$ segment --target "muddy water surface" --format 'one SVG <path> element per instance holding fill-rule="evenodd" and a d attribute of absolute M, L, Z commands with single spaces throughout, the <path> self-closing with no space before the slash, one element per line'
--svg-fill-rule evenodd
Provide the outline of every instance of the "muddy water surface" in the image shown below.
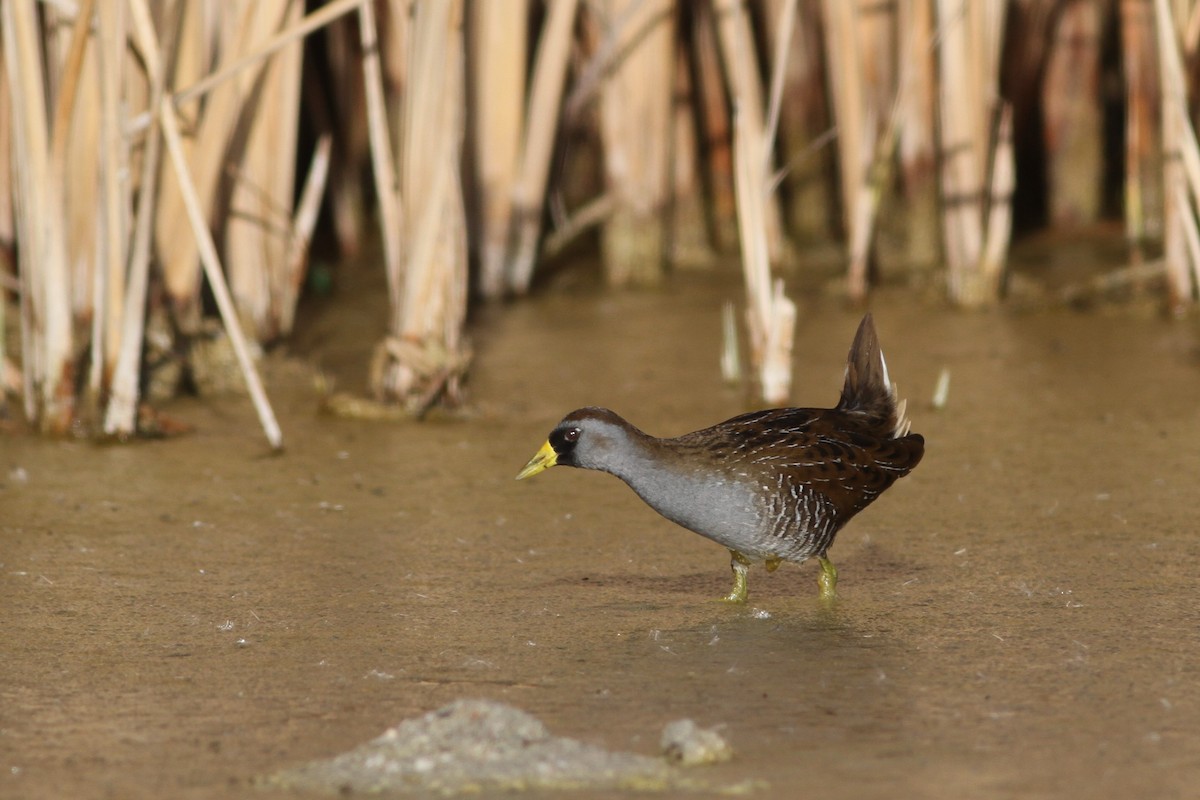
<path fill-rule="evenodd" d="M 609 405 L 654 434 L 678 434 L 744 411 L 743 393 L 723 386 L 716 371 L 721 301 L 738 295 L 735 283 L 690 279 L 666 293 L 551 295 L 479 320 L 471 420 L 425 424 L 383 424 L 321 417 L 305 370 L 276 359 L 267 371 L 288 443 L 285 455 L 269 457 L 245 399 L 169 408 L 198 427 L 191 437 L 119 448 L 12 436 L 0 442 L 0 797 L 262 797 L 254 776 L 349 749 L 398 722 L 464 696 L 499 699 L 537 715 L 554 732 L 617 750 L 654 754 L 662 725 L 681 716 L 721 727 L 738 756 L 706 773 L 717 783 L 765 780 L 760 796 L 887 797 L 1189 797 L 1200 787 L 1200 534 L 1200 336 L 1195 321 L 1171 322 L 1133 312 L 957 315 L 901 295 L 879 297 L 876 320 L 892 372 L 928 445 L 924 463 L 842 532 L 831 554 L 842 573 L 835 607 L 817 602 L 815 564 L 752 571 L 747 607 L 716 603 L 729 584 L 726 551 L 659 518 L 613 477 L 560 468 L 520 484 L 512 479 L 560 416 L 581 404 Z M 836 399 L 844 356 L 858 318 L 829 299 L 801 302 L 794 397 L 798 405 L 829 405 Z M 306 356 L 337 371 L 347 360 L 343 342 L 312 340 Z M 952 374 L 948 407 L 934 413 L 928 401 L 943 366 Z"/>

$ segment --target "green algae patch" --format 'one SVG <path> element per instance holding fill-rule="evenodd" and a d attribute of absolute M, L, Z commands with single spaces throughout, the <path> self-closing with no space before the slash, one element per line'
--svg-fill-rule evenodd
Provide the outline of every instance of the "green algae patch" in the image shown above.
<path fill-rule="evenodd" d="M 575 740 L 551 735 L 542 722 L 527 713 L 504 704 L 480 700 L 459 700 L 419 718 L 405 721 L 352 751 L 327 760 L 319 760 L 271 775 L 262 782 L 265 787 L 336 793 L 391 793 L 414 792 L 454 795 L 541 790 L 609 789 L 652 792 L 686 790 L 739 793 L 752 789 L 752 784 L 718 787 L 684 772 L 664 759 L 635 754 L 614 752 Z"/>

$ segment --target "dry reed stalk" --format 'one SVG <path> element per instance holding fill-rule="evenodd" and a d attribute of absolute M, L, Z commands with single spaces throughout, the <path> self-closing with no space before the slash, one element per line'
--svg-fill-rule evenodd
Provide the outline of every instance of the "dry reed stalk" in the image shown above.
<path fill-rule="evenodd" d="M 402 195 L 394 162 L 386 112 L 379 52 L 379 41 L 373 6 L 368 2 L 359 6 L 359 24 L 362 41 L 363 70 L 368 123 L 368 132 L 374 169 L 373 174 L 380 211 L 380 226 L 383 239 L 385 267 L 388 281 L 390 304 L 394 314 L 398 313 L 401 301 L 403 274 L 404 245 L 399 224 L 403 212 Z"/>
<path fill-rule="evenodd" d="M 176 87 L 191 87 L 210 74 L 215 65 L 213 61 L 214 54 L 215 4 L 212 0 L 176 0 L 174 9 L 179 18 L 174 20 L 176 27 L 173 38 L 174 52 L 163 52 L 164 67 L 167 71 L 168 90 L 175 91 Z M 186 98 L 176 94 L 172 98 L 180 117 L 191 127 L 197 124 L 202 107 L 202 92 Z M 158 108 L 149 108 L 131 120 L 127 133 L 133 135 L 157 122 Z M 185 152 L 191 149 L 191 141 L 184 139 Z"/>
<path fill-rule="evenodd" d="M 70 300 L 73 319 L 73 358 L 80 369 L 89 340 L 93 342 L 91 364 L 88 378 L 90 401 L 98 402 L 104 363 L 105 299 L 104 288 L 106 279 L 103 246 L 105 201 L 102 192 L 102 158 L 106 151 L 101 137 L 105 121 L 101 101 L 102 62 L 93 4 L 70 19 L 66 9 L 46 8 L 43 15 L 46 56 L 47 99 L 54 104 L 50 166 L 63 203 L 66 260 L 70 290 L 62 289 Z"/>
<path fill-rule="evenodd" d="M 1034 89 L 1040 84 L 1058 0 L 1008 0 L 1008 12 L 1005 21 L 1005 58 L 1002 65 L 1002 85 L 1013 88 L 1007 100 L 1014 106 L 1014 130 L 1037 130 L 1041 94 Z"/>
<path fill-rule="evenodd" d="M 692 24 L 689 49 L 692 57 L 699 125 L 699 140 L 704 143 L 702 151 L 707 179 L 714 242 L 718 250 L 727 250 L 737 243 L 737 214 L 733 175 L 732 127 L 731 110 L 728 105 L 713 7 L 707 3 L 690 5 Z"/>
<path fill-rule="evenodd" d="M 1186 219 L 1181 226 L 1187 255 L 1187 259 L 1192 268 L 1193 277 L 1200 277 L 1200 273 L 1195 265 L 1200 264 L 1200 233 L 1194 219 Z M 1177 193 L 1174 199 L 1178 207 L 1183 208 L 1194 214 L 1194 208 L 1185 188 L 1177 183 Z"/>
<path fill-rule="evenodd" d="M 898 152 L 905 234 L 905 261 L 911 270 L 929 269 L 937 264 L 940 258 L 936 153 L 936 66 L 934 55 L 934 31 L 933 4 L 925 0 L 900 0 L 897 19 L 900 60 L 900 112 Z"/>
<path fill-rule="evenodd" d="M 5 59 L 0 55 L 0 186 L 10 187 L 9 191 L 0 191 L 0 280 L 6 279 L 12 256 L 15 251 L 15 214 L 13 193 L 11 189 L 14 184 L 14 174 L 12 162 L 12 140 L 13 112 Z M 4 335 L 4 328 L 0 324 L 0 340 Z M 0 353 L 7 352 L 0 345 Z"/>
<path fill-rule="evenodd" d="M 13 112 L 13 155 L 21 283 L 21 319 L 25 413 L 47 433 L 67 433 L 74 417 L 74 373 L 70 304 L 70 280 L 66 262 L 63 203 L 60 174 L 52 164 L 44 89 L 42 37 L 37 25 L 37 12 L 33 0 L 11 0 L 0 4 L 0 29 Z"/>
<path fill-rule="evenodd" d="M 885 190 L 891 182 L 893 160 L 903 105 L 893 76 L 895 61 L 893 41 L 896 27 L 895 12 L 878 6 L 863 9 L 856 3 L 825 0 L 824 6 L 829 35 L 826 44 L 832 79 L 835 118 L 838 124 L 839 158 L 843 212 L 849 243 L 849 259 L 847 269 L 847 291 L 852 302 L 861 303 L 866 297 L 868 272 L 878 210 Z M 907 73 L 907 65 L 901 63 L 901 73 Z"/>
<path fill-rule="evenodd" d="M 765 141 L 764 99 L 756 62 L 754 38 L 743 0 L 714 0 L 717 18 L 717 28 L 724 58 L 727 85 L 737 116 L 735 127 L 741 126 L 747 139 L 759 142 L 761 163 L 768 163 L 771 155 Z M 781 213 L 777 198 L 769 192 L 769 185 L 763 180 L 760 187 L 768 194 L 762 198 L 762 221 L 770 263 L 779 263 L 783 260 L 784 244 Z M 744 232 L 740 198 L 738 204 L 739 231 Z"/>
<path fill-rule="evenodd" d="M 602 228 L 601 251 L 607 281 L 610 285 L 651 284 L 661 279 L 665 231 L 665 214 L 670 196 L 670 173 L 672 93 L 674 78 L 674 0 L 605 0 L 601 7 L 613 26 L 605 34 L 615 42 L 613 49 L 621 55 L 600 89 L 600 130 L 603 143 L 607 189 L 614 201 L 614 211 Z"/>
<path fill-rule="evenodd" d="M 51 159 L 53 163 L 62 163 L 66 160 L 68 138 L 71 128 L 71 121 L 75 111 L 80 78 L 84 74 L 83 65 L 89 39 L 95 0 L 84 0 L 79 8 L 63 60 L 51 129 L 52 140 Z M 57 14 L 56 10 L 48 10 L 49 14 Z M 94 85 L 88 85 L 93 89 L 99 89 Z M 95 74 L 94 68 L 89 74 Z"/>
<path fill-rule="evenodd" d="M 1015 154 L 1013 138 L 1013 114 L 1011 105 L 1006 103 L 1002 106 L 996 129 L 996 139 L 989 185 L 988 204 L 980 274 L 984 285 L 999 288 L 1011 238 L 1012 224 L 1012 199 L 1016 184 Z"/>
<path fill-rule="evenodd" d="M 317 142 L 304 185 L 298 202 L 288 238 L 282 279 L 275 288 L 275 305 L 279 310 L 281 331 L 290 332 L 293 327 L 296 307 L 306 272 L 310 242 L 316 226 L 329 174 L 332 151 L 332 134 L 324 134 Z"/>
<path fill-rule="evenodd" d="M 584 233 L 604 223 L 614 213 L 615 205 L 612 195 L 605 193 L 596 197 L 574 210 L 569 218 L 545 236 L 542 246 L 543 258 L 552 258 L 562 253 L 568 245 Z"/>
<path fill-rule="evenodd" d="M 389 107 L 394 130 L 399 130 L 402 123 L 401 115 L 402 101 L 407 84 L 408 50 L 413 5 L 418 0 L 386 0 L 379 8 L 382 18 L 380 22 L 380 36 L 383 43 L 381 50 L 381 67 L 388 92 Z M 527 0 L 516 0 L 521 5 Z M 509 6 L 505 3 L 493 5 Z"/>
<path fill-rule="evenodd" d="M 170 97 L 190 119 L 198 119 L 193 140 L 184 144 L 201 204 L 207 216 L 213 213 L 227 153 L 243 121 L 244 87 L 256 85 L 264 68 L 264 60 L 277 51 L 291 45 L 306 34 L 351 11 L 364 6 L 363 0 L 336 0 L 300 20 L 296 25 L 269 36 L 265 31 L 279 31 L 281 18 L 278 10 L 275 25 L 257 25 L 259 5 L 251 0 L 223 5 L 219 29 L 223 41 L 210 47 L 220 53 L 220 60 L 210 73 L 205 62 L 207 20 L 199 3 L 187 3 L 179 39 L 180 45 L 174 85 L 195 81 Z M 199 267 L 196 250 L 187 229 L 187 220 L 173 172 L 164 173 L 157 232 L 158 247 L 162 255 L 165 284 L 176 311 L 176 321 L 185 333 L 195 333 L 199 324 Z M 203 109 L 186 105 L 209 93 Z M 139 116 L 131 127 L 136 131 L 143 118 Z"/>
<path fill-rule="evenodd" d="M 854 240 L 855 209 L 861 208 L 858 198 L 873 149 L 874 131 L 868 132 L 866 121 L 867 109 L 864 94 L 865 86 L 858 49 L 859 37 L 856 30 L 857 4 L 843 0 L 823 0 L 825 31 L 826 60 L 830 81 L 833 115 L 838 131 L 838 160 L 841 207 L 840 217 L 850 240 Z"/>
<path fill-rule="evenodd" d="M 542 29 L 533 66 L 525 132 L 517 180 L 512 192 L 513 245 L 508 257 L 507 280 L 509 289 L 518 294 L 527 293 L 531 282 L 541 230 L 541 218 L 555 135 L 558 129 L 559 111 L 569 58 L 572 32 L 579 0 L 556 0 L 549 5 L 547 17 Z"/>
<path fill-rule="evenodd" d="M 909 65 L 899 62 L 897 45 L 898 27 L 898 2 L 877 3 L 872 0 L 858 0 L 855 8 L 854 29 L 857 40 L 857 53 L 861 61 L 859 71 L 863 84 L 863 97 L 868 114 L 874 116 L 878 125 L 882 126 L 893 106 L 898 87 L 899 73 Z"/>
<path fill-rule="evenodd" d="M 97 290 L 95 300 L 97 321 L 92 340 L 92 375 L 91 388 L 98 401 L 100 392 L 107 390 L 118 360 L 124 313 L 125 270 L 127 265 L 127 248 L 132 197 L 128 174 L 129 161 L 126 141 L 121 132 L 123 117 L 121 108 L 126 39 L 125 3 L 102 4 L 98 9 L 100 37 L 98 52 L 100 56 L 100 90 L 102 110 L 102 154 L 100 174 L 103 184 L 103 248 L 96 247 Z"/>
<path fill-rule="evenodd" d="M 942 31 L 939 49 L 940 139 L 942 160 L 943 223 L 950 295 L 954 300 L 963 295 L 965 275 L 977 261 L 981 250 L 980 213 L 981 187 L 979 179 L 980 166 L 973 144 L 976 132 L 968 103 L 974 87 L 970 84 L 967 67 L 970 44 L 963 6 L 953 0 L 938 0 L 939 27 Z"/>
<path fill-rule="evenodd" d="M 1190 152 L 1194 155 L 1196 146 L 1195 135 L 1190 125 L 1182 61 L 1176 36 L 1174 18 L 1166 0 L 1155 0 L 1156 27 L 1163 95 L 1162 112 L 1163 116 L 1164 258 L 1167 281 L 1167 303 L 1172 312 L 1178 313 L 1194 302 L 1192 273 L 1200 270 L 1192 259 L 1187 244 L 1197 223 L 1195 210 L 1187 200 L 1187 184 L 1189 179 L 1186 168 Z"/>
<path fill-rule="evenodd" d="M 718 11 L 718 25 L 727 61 L 728 77 L 735 105 L 734 128 L 734 180 L 740 243 L 748 302 L 747 315 L 751 360 L 763 401 L 772 405 L 785 404 L 790 393 L 792 373 L 791 358 L 796 312 L 795 304 L 784 295 L 782 279 L 772 283 L 770 269 L 773 254 L 777 259 L 783 246 L 779 208 L 772 190 L 772 153 L 774 126 L 765 128 L 761 92 L 753 66 L 752 39 L 745 9 L 735 0 Z M 785 62 L 785 48 L 778 46 L 772 82 L 781 97 Z M 778 249 L 772 250 L 773 237 Z M 780 34 L 787 40 L 790 32 Z"/>
<path fill-rule="evenodd" d="M 699 171 L 700 154 L 698 145 L 695 106 L 697 100 L 689 69 L 688 58 L 683 41 L 677 38 L 674 60 L 675 77 L 671 121 L 671 135 L 672 149 L 669 156 L 671 176 L 669 232 L 667 236 L 666 253 L 670 265 L 684 267 L 704 267 L 713 265 L 714 254 L 710 243 L 705 213 L 705 194 Z"/>
<path fill-rule="evenodd" d="M 19 377 L 13 366 L 11 375 L 15 382 L 9 380 L 9 370 L 7 324 L 7 313 L 11 260 L 15 245 L 15 223 L 12 204 L 14 192 L 10 191 L 0 191 L 0 416 L 7 416 L 7 395 L 9 391 L 17 392 L 20 386 Z M 0 56 L 0 186 L 13 187 L 11 128 L 13 121 L 5 61 Z M 18 288 L 14 278 L 12 289 Z"/>
<path fill-rule="evenodd" d="M 848 297 L 853 304 L 863 304 L 868 292 L 868 270 L 878 211 L 884 191 L 890 183 L 899 120 L 900 98 L 897 98 L 886 128 L 873 144 L 873 157 L 864 170 L 854 201 L 855 205 L 850 211 L 850 237 L 846 287 Z M 871 123 L 865 128 L 870 134 L 874 134 L 875 125 Z"/>
<path fill-rule="evenodd" d="M 173 94 L 171 99 L 191 120 L 200 112 L 185 107 L 242 72 L 315 31 L 358 9 L 367 0 L 331 0 L 296 24 L 267 40 L 251 52 L 224 62 L 215 70 L 210 72 L 207 55 L 213 48 L 208 36 L 201 34 L 213 27 L 207 17 L 218 10 L 236 10 L 233 3 L 217 7 L 196 2 L 183 3 L 189 16 L 182 26 L 183 34 L 173 59 L 175 86 L 184 86 Z M 344 252 L 356 249 L 358 227 L 357 212 L 359 204 L 349 199 L 354 193 L 334 192 L 334 208 L 336 228 Z M 357 142 L 354 112 L 358 107 L 351 102 L 350 112 L 339 118 L 344 137 Z M 150 125 L 154 112 L 148 111 L 134 117 L 126 128 L 129 134 L 139 133 Z M 353 177 L 353 184 L 357 186 L 358 176 L 351 166 L 345 172 Z M 337 48 L 331 46 L 331 58 L 336 58 Z M 350 157 L 351 165 L 357 165 L 357 160 Z M 190 149 L 191 143 L 185 140 L 185 148 Z M 355 145 L 351 145 L 352 153 L 358 152 Z"/>
<path fill-rule="evenodd" d="M 1175 13 L 1176 19 L 1184 21 L 1181 27 L 1181 44 L 1184 57 L 1186 63 L 1192 63 L 1200 44 L 1200 5 L 1190 0 L 1176 0 L 1178 6 Z"/>
<path fill-rule="evenodd" d="M 103 430 L 108 436 L 129 437 L 136 432 L 142 346 L 144 341 L 146 295 L 149 282 L 150 255 L 157 186 L 157 182 L 147 177 L 158 174 L 162 142 L 158 126 L 152 125 L 147 134 L 141 172 L 143 177 L 138 196 L 128 274 L 125 286 L 124 313 L 119 352 L 112 378 L 110 395 L 103 422 Z M 151 86 L 149 100 L 153 107 L 161 104 L 165 88 L 165 70 L 146 0 L 129 0 L 132 33 L 147 69 Z"/>
<path fill-rule="evenodd" d="M 455 403 L 469 357 L 462 335 L 467 293 L 466 227 L 459 167 L 463 134 L 464 69 L 462 3 L 458 0 L 428 0 L 417 5 L 413 22 L 400 154 L 402 195 L 422 201 L 406 205 L 404 217 L 391 223 L 401 226 L 407 243 L 399 308 L 394 308 L 388 338 L 378 346 L 372 378 L 375 392 L 381 398 L 400 402 L 414 413 L 422 413 L 441 396 Z"/>
<path fill-rule="evenodd" d="M 894 15 L 881 13 L 878 8 L 858 13 L 857 6 L 826 3 L 826 10 L 833 16 L 831 29 L 855 43 L 857 48 L 838 47 L 836 58 L 840 63 L 840 87 L 835 95 L 841 141 L 842 179 L 854 182 L 843 200 L 848 223 L 849 251 L 846 288 L 850 301 L 864 303 L 868 288 L 868 271 L 874 238 L 877 215 L 885 192 L 891 184 L 896 144 L 906 104 L 905 96 L 912 88 L 911 67 L 907 61 L 900 62 L 898 82 L 891 79 L 886 59 L 892 51 L 891 36 L 898 26 Z M 854 149 L 859 135 L 864 139 L 862 156 Z M 843 127 L 843 120 L 850 125 L 849 131 Z M 855 126 L 860 130 L 858 137 L 853 132 Z"/>
<path fill-rule="evenodd" d="M 948 273 L 948 286 L 951 301 L 970 308 L 998 300 L 1000 276 L 983 270 L 986 209 L 985 196 L 993 148 L 1000 48 L 1006 1 L 997 0 L 963 3 L 958 0 L 937 0 L 938 24 L 941 35 L 939 50 L 940 98 L 939 111 L 942 164 L 943 227 Z"/>
<path fill-rule="evenodd" d="M 1095 2 L 1075 0 L 1062 5 L 1058 15 L 1041 85 L 1044 139 L 1048 162 L 1050 222 L 1056 226 L 1075 226 L 1092 223 L 1099 217 L 1103 170 L 1103 124 L 1099 93 L 1100 65 L 1101 6 Z"/>
<path fill-rule="evenodd" d="M 208 64 L 204 53 L 212 48 L 210 37 L 181 35 L 174 78 L 174 84 L 185 88 L 175 90 L 171 97 L 172 102 L 180 108 L 199 99 L 230 79 L 265 60 L 275 53 L 343 16 L 355 11 L 369 0 L 331 0 L 293 25 L 242 53 L 223 59 L 211 72 L 207 68 Z M 201 34 L 215 26 L 206 17 L 217 12 L 229 13 L 231 8 L 236 11 L 233 0 L 217 0 L 211 7 L 201 2 L 184 2 L 185 9 L 195 15 L 183 24 L 182 34 Z M 126 128 L 128 133 L 139 133 L 151 124 L 151 111 L 132 118 Z M 178 65 L 181 61 L 199 65 L 186 73 L 181 72 Z M 233 22 L 226 27 L 239 27 L 239 23 Z M 222 17 L 222 21 L 229 22 L 229 17 Z M 253 8 L 242 8 L 244 13 Z"/>
<path fill-rule="evenodd" d="M 184 207 L 183 191 L 177 184 L 177 171 L 168 170 L 163 173 L 157 221 L 157 251 L 161 260 L 165 287 L 173 308 L 176 324 L 185 335 L 194 335 L 200 330 L 200 268 L 196 239 L 189 232 L 189 218 Z M 231 137 L 235 132 L 245 98 L 236 83 L 223 83 L 213 90 L 204 105 L 181 111 L 196 122 L 192 139 L 184 144 L 184 151 L 204 217 L 207 221 L 214 213 L 218 187 Z M 250 23 L 254 12 L 254 2 L 230 3 L 220 29 L 221 44 L 214 48 L 221 56 L 216 70 L 221 73 L 250 47 L 247 37 L 256 31 Z M 207 41 L 204 13 L 199 3 L 188 3 L 186 7 L 178 42 Z M 203 54 L 197 54 L 195 63 L 191 58 L 176 66 L 176 84 L 182 76 L 177 73 L 181 67 L 204 70 Z M 256 62 L 246 80 L 253 81 L 261 65 Z"/>
<path fill-rule="evenodd" d="M 732 301 L 726 300 L 722 306 L 722 345 L 719 362 L 722 379 L 730 384 L 738 384 L 742 378 L 742 373 L 738 332 L 735 306 Z"/>
<path fill-rule="evenodd" d="M 794 8 L 797 20 L 790 25 L 791 37 L 776 36 L 771 56 L 773 63 L 780 59 L 781 48 L 786 49 L 789 55 L 783 60 L 782 83 L 779 94 L 778 148 L 786 165 L 780 178 L 787 200 L 788 224 L 793 233 L 804 239 L 825 238 L 829 236 L 832 203 L 828 176 L 832 173 L 829 150 L 818 151 L 814 145 L 830 127 L 825 86 L 825 70 L 822 57 L 823 25 L 820 4 L 806 2 L 797 4 L 792 0 L 770 0 L 764 4 L 767 30 L 781 31 L 788 29 L 786 17 L 789 7 Z M 776 95 L 773 87 L 772 104 Z"/>
<path fill-rule="evenodd" d="M 768 98 L 768 111 L 765 126 L 765 142 L 775 143 L 779 126 L 790 49 L 789 44 L 792 39 L 796 21 L 798 0 L 781 0 L 783 6 L 778 9 L 776 22 L 774 26 L 776 32 L 771 52 L 772 69 Z"/>
<path fill-rule="evenodd" d="M 317 91 L 314 82 L 306 80 L 308 91 L 308 110 L 317 129 L 337 132 L 333 145 L 330 188 L 328 202 L 333 231 L 340 255 L 349 260 L 360 252 L 367 225 L 366 200 L 362 177 L 371 158 L 365 99 L 365 86 L 363 82 L 360 26 L 349 21 L 330 26 L 324 37 L 326 48 L 324 66 L 336 91 Z"/>
<path fill-rule="evenodd" d="M 160 104 L 160 119 L 164 138 L 177 181 L 178 187 L 205 274 L 246 383 L 247 388 L 269 443 L 275 451 L 283 448 L 282 434 L 262 384 L 237 317 L 236 308 L 226 283 L 215 245 L 209 230 L 199 194 L 188 172 L 188 166 L 174 106 L 168 97 Z"/>
<path fill-rule="evenodd" d="M 291 280 L 288 250 L 290 241 L 299 112 L 299 94 L 303 47 L 299 40 L 274 53 L 258 76 L 244 74 L 235 80 L 246 82 L 239 88 L 253 114 L 239 149 L 224 228 L 224 250 L 230 288 L 242 319 L 261 342 L 270 341 L 290 332 L 282 320 L 293 312 L 280 306 Z M 268 38 L 279 28 L 290 28 L 300 20 L 301 5 L 293 0 L 258 0 L 251 21 L 253 41 Z"/>
<path fill-rule="evenodd" d="M 415 5 L 420 0 L 375 0 L 380 51 L 380 65 L 388 115 L 389 129 L 392 133 L 394 150 L 400 146 L 398 136 L 403 126 L 404 97 L 408 87 L 408 75 L 412 21 L 415 14 Z M 508 6 L 508 2 L 490 5 Z"/>
<path fill-rule="evenodd" d="M 768 212 L 763 140 L 745 128 L 740 114 L 734 114 L 734 173 L 743 268 L 747 297 L 747 323 L 751 364 L 764 402 L 773 405 L 787 403 L 791 385 L 791 354 L 796 316 L 796 306 L 783 293 L 782 279 L 772 285 L 766 219 Z"/>
<path fill-rule="evenodd" d="M 470 59 L 473 81 L 473 148 L 476 177 L 475 226 L 480 265 L 480 291 L 485 298 L 497 298 L 505 292 L 505 265 L 513 210 L 512 189 L 516 181 L 525 111 L 525 68 L 527 44 L 528 5 L 526 0 L 509 0 L 503 3 L 479 2 L 470 4 L 475 47 Z"/>
<path fill-rule="evenodd" d="M 47 8 L 43 18 L 47 64 L 47 96 L 54 102 L 50 166 L 63 203 L 66 261 L 70 275 L 70 300 L 72 308 L 76 365 L 82 367 L 82 349 L 93 342 L 88 384 L 92 402 L 98 402 L 104 362 L 105 300 L 104 286 L 106 278 L 103 246 L 105 200 L 101 192 L 103 171 L 101 160 L 106 151 L 101 132 L 106 122 L 101 104 L 103 66 L 98 35 L 93 35 L 94 7 L 84 8 L 70 21 L 63 9 Z"/>
<path fill-rule="evenodd" d="M 1161 140 L 1161 116 L 1157 113 L 1161 100 L 1155 51 L 1154 8 L 1144 0 L 1120 0 L 1121 53 L 1126 96 L 1124 210 L 1126 234 L 1134 260 L 1140 260 L 1143 240 L 1160 232 L 1162 227 L 1161 173 L 1155 170 L 1161 156 L 1158 145 Z"/>

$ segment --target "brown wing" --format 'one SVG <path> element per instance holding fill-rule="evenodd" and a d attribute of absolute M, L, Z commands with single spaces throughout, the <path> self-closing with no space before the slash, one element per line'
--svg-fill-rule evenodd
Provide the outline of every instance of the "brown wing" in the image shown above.
<path fill-rule="evenodd" d="M 725 469 L 782 489 L 808 490 L 824 496 L 838 511 L 838 526 L 868 505 L 897 479 L 911 471 L 923 456 L 924 440 L 918 433 L 898 438 L 877 434 L 878 424 L 865 415 L 843 410 L 788 408 L 752 412 L 674 440 L 680 447 L 700 452 L 709 460 L 721 463 Z"/>

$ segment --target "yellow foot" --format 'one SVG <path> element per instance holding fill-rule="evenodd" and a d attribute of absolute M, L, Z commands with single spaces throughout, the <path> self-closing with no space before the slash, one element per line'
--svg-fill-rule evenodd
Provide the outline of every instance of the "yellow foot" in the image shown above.
<path fill-rule="evenodd" d="M 724 602 L 741 604 L 746 602 L 747 594 L 747 576 L 750 562 L 747 557 L 736 551 L 730 549 L 731 557 L 731 567 L 733 574 L 733 586 L 729 594 L 722 598 Z"/>
<path fill-rule="evenodd" d="M 835 566 L 828 558 L 822 557 L 817 557 L 822 570 L 818 577 L 818 581 L 820 589 L 820 598 L 825 601 L 836 599 L 836 587 L 838 574 Z"/>

